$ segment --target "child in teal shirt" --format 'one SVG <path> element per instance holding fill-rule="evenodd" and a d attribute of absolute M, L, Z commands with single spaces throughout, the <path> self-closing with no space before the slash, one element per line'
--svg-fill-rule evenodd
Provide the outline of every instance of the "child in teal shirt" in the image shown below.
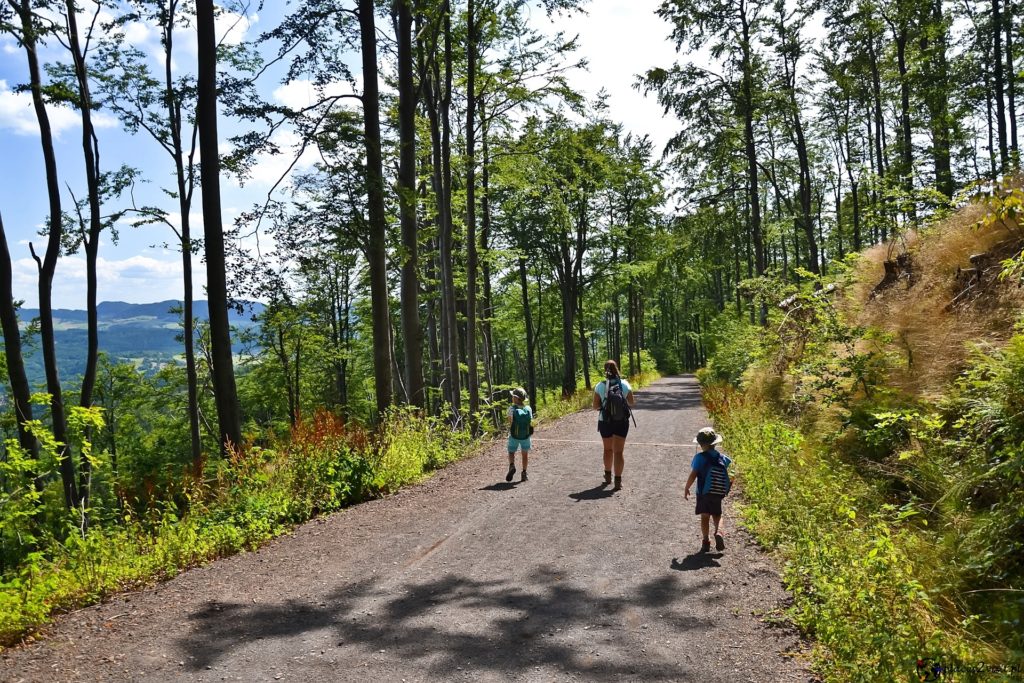
<path fill-rule="evenodd" d="M 532 421 L 533 417 L 531 406 L 525 405 L 526 391 L 522 388 L 515 388 L 511 393 L 513 403 L 510 407 L 508 412 L 510 433 L 507 444 L 509 468 L 506 477 L 506 482 L 511 482 L 516 472 L 515 461 L 516 450 L 522 450 L 522 466 L 521 481 L 528 481 L 527 469 L 529 453 L 531 446 Z"/>

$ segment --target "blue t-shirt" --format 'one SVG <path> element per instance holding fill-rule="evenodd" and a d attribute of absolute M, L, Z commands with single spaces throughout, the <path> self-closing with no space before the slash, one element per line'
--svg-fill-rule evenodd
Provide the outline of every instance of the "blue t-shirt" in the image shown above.
<path fill-rule="evenodd" d="M 595 386 L 595 393 L 597 393 L 603 405 L 607 391 L 607 380 L 602 380 Z M 628 395 L 632 392 L 631 387 L 625 379 L 620 379 L 623 395 L 628 401 Z M 600 411 L 599 421 L 604 421 L 603 407 Z"/>
<path fill-rule="evenodd" d="M 713 448 L 706 452 L 698 452 L 694 457 L 691 463 L 691 469 L 697 472 L 697 486 L 696 491 L 698 495 L 704 495 L 711 484 L 710 477 L 707 476 L 712 465 L 720 458 L 723 465 L 727 468 L 731 463 L 731 459 Z"/>

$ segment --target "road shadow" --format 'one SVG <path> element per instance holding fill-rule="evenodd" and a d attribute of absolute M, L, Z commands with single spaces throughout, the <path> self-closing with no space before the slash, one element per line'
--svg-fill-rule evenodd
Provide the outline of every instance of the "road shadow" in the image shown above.
<path fill-rule="evenodd" d="M 684 557 L 681 561 L 677 558 L 673 558 L 670 566 L 671 569 L 679 571 L 693 571 L 721 566 L 717 560 L 724 555 L 721 553 L 694 553 Z"/>
<path fill-rule="evenodd" d="M 573 640 L 555 637 L 556 633 L 592 627 L 598 614 L 606 627 L 628 622 L 637 609 L 655 609 L 668 629 L 676 631 L 705 630 L 712 626 L 711 618 L 693 615 L 692 600 L 708 590 L 708 582 L 685 582 L 677 575 L 667 574 L 643 583 L 625 595 L 614 595 L 565 582 L 559 568 L 542 565 L 526 579 L 477 579 L 452 573 L 417 584 L 414 579 L 398 583 L 372 577 L 340 588 L 318 601 L 287 600 L 272 605 L 209 602 L 188 616 L 192 629 L 176 643 L 188 656 L 185 667 L 201 672 L 236 650 L 258 642 L 261 649 L 278 647 L 277 643 L 322 630 L 330 631 L 331 647 L 345 647 L 348 656 L 364 657 L 366 652 L 383 652 L 419 667 L 432 678 L 448 677 L 458 671 L 492 672 L 503 679 L 522 675 L 521 647 L 529 647 L 531 666 L 548 666 L 592 680 L 689 680 L 692 672 L 680 662 L 651 654 L 641 658 L 624 656 L 619 662 L 610 657 L 595 660 Z M 479 625 L 474 629 L 465 629 L 465 622 Z"/>
<path fill-rule="evenodd" d="M 507 491 L 515 489 L 521 482 L 513 481 L 511 482 L 499 482 L 483 487 L 477 490 L 496 491 Z"/>
<path fill-rule="evenodd" d="M 589 489 L 569 494 L 570 498 L 576 500 L 577 502 L 587 500 L 598 500 L 610 497 L 614 495 L 615 491 L 609 484 L 602 484 Z"/>

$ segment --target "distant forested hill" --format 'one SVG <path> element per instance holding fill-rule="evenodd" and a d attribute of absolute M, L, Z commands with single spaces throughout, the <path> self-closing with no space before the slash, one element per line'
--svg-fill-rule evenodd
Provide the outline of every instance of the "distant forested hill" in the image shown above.
<path fill-rule="evenodd" d="M 134 362 L 144 369 L 154 369 L 164 363 L 173 362 L 182 352 L 182 343 L 177 338 L 181 331 L 180 301 L 169 300 L 154 303 L 136 304 L 115 301 L 99 303 L 98 308 L 100 331 L 100 349 L 116 361 Z M 62 378 L 69 379 L 84 373 L 87 342 L 87 315 L 85 310 L 54 309 L 54 318 L 59 367 Z M 38 385 L 44 381 L 43 363 L 37 336 L 31 335 L 25 358 L 30 381 Z M 231 310 L 230 319 L 233 326 L 244 328 L 255 326 L 253 318 L 263 310 L 262 303 L 246 303 L 244 313 Z M 19 316 L 24 329 L 38 316 L 38 309 L 21 309 Z M 196 319 L 208 320 L 207 301 L 195 301 L 194 306 Z"/>

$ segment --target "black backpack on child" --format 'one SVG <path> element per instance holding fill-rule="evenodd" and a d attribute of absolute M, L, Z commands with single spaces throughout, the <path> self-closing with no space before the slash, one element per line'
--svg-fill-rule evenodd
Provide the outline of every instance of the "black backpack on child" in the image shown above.
<path fill-rule="evenodd" d="M 707 475 L 710 479 L 710 485 L 707 492 L 708 495 L 727 496 L 731 488 L 731 480 L 723 459 L 720 454 L 713 461 L 708 469 Z M 705 452 L 705 457 L 709 457 Z"/>

